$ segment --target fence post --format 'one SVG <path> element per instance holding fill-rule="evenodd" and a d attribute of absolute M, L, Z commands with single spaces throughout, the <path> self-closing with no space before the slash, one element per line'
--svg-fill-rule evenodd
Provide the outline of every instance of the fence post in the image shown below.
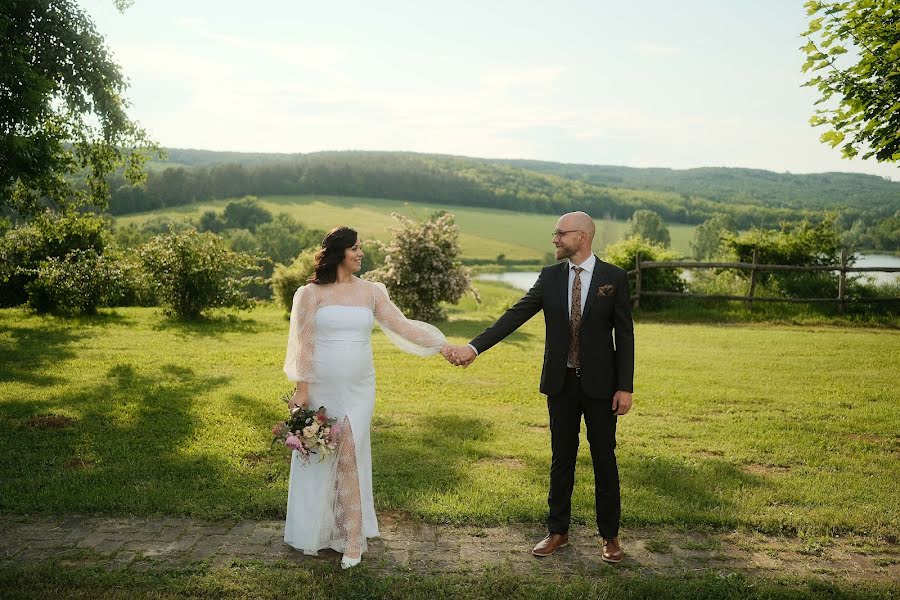
<path fill-rule="evenodd" d="M 845 309 L 846 278 L 847 256 L 847 248 L 841 248 L 841 264 L 839 282 L 838 298 L 839 302 L 839 312 L 844 315 Z"/>
<path fill-rule="evenodd" d="M 752 261 L 750 285 L 748 293 L 747 308 L 752 311 L 753 296 L 754 297 L 757 278 L 757 272 L 756 268 L 758 263 L 758 249 L 754 247 Z"/>
<path fill-rule="evenodd" d="M 635 259 L 636 270 L 635 289 L 635 299 L 633 305 L 634 310 L 639 308 L 639 304 L 641 289 L 641 271 L 640 256 L 640 252 L 637 252 Z"/>

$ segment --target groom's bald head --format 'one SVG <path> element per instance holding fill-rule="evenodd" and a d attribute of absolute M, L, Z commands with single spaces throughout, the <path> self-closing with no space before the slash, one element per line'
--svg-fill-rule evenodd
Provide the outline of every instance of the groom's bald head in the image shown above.
<path fill-rule="evenodd" d="M 563 230 L 569 230 L 574 229 L 585 232 L 589 247 L 595 235 L 595 225 L 592 218 L 586 213 L 581 211 L 577 211 L 564 214 L 558 221 L 558 229 Z"/>

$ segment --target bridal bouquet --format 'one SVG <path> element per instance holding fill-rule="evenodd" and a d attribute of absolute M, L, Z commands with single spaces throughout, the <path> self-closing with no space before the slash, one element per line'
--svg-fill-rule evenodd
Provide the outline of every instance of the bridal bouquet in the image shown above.
<path fill-rule="evenodd" d="M 319 454 L 319 462 L 335 451 L 340 431 L 340 426 L 335 417 L 328 417 L 324 406 L 316 410 L 305 408 L 295 409 L 288 420 L 277 424 L 271 429 L 274 436 L 273 445 L 280 440 L 288 449 L 297 450 L 304 462 L 308 464 L 311 454 Z M 286 399 L 291 399 L 289 394 Z"/>

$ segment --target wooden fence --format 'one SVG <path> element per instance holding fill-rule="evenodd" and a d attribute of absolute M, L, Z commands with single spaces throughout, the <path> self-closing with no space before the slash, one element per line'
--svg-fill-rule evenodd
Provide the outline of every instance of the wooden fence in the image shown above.
<path fill-rule="evenodd" d="M 750 309 L 754 302 L 823 303 L 839 303 L 842 312 L 850 300 L 846 296 L 846 273 L 863 272 L 900 272 L 900 267 L 851 267 L 847 265 L 848 251 L 844 248 L 841 253 L 841 265 L 820 265 L 808 266 L 761 264 L 757 262 L 757 254 L 754 250 L 753 263 L 737 262 L 654 261 L 642 261 L 638 253 L 635 262 L 635 269 L 628 271 L 629 276 L 635 275 L 635 284 L 631 298 L 634 308 L 638 308 L 641 296 L 681 297 L 714 300 L 730 300 L 745 301 Z M 751 271 L 748 293 L 744 296 L 730 295 L 711 295 L 651 290 L 642 290 L 642 271 L 654 268 L 687 268 L 694 269 L 729 268 Z M 782 271 L 801 272 L 840 271 L 838 293 L 837 298 L 789 298 L 759 297 L 755 296 L 757 274 L 761 271 Z M 885 298 L 867 298 L 861 302 L 900 302 L 900 297 L 887 297 Z"/>

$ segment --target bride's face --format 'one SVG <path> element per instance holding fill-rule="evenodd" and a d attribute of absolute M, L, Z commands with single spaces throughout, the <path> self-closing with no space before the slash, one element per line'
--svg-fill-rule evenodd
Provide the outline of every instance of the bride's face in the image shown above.
<path fill-rule="evenodd" d="M 342 266 L 352 273 L 358 272 L 361 268 L 361 262 L 364 255 L 361 247 L 361 243 L 358 238 L 352 247 L 345 249 L 345 254 L 342 262 Z"/>

